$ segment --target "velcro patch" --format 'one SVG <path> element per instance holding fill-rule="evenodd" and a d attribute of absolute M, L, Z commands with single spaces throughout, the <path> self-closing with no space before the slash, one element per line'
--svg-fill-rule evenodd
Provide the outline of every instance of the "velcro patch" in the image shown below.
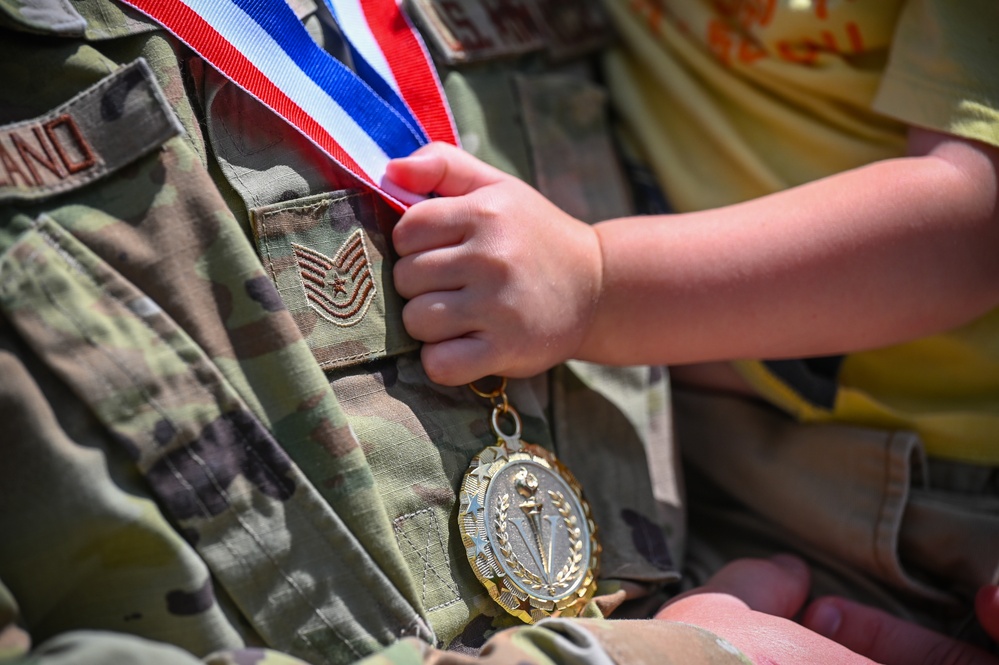
<path fill-rule="evenodd" d="M 291 243 L 298 265 L 306 297 L 311 308 L 323 318 L 341 327 L 349 327 L 361 321 L 377 292 L 372 275 L 370 261 L 361 229 L 357 229 L 341 246 L 333 258 L 303 245 Z"/>
<path fill-rule="evenodd" d="M 403 300 L 397 293 L 392 282 L 392 256 L 387 235 L 399 216 L 371 191 L 345 190 L 250 209 L 253 228 L 264 265 L 320 366 L 327 371 L 417 349 L 419 344 L 406 334 L 402 321 Z"/>
<path fill-rule="evenodd" d="M 115 72 L 62 105 L 40 117 L 0 127 L 0 202 L 15 200 L 34 200 L 61 193 L 86 185 L 111 173 L 155 149 L 168 139 L 184 131 L 166 101 L 146 61 L 141 58 Z"/>
<path fill-rule="evenodd" d="M 609 23 L 602 9 L 595 0 L 408 0 L 407 9 L 419 23 L 438 56 L 448 65 L 468 64 L 544 51 L 556 59 L 574 57 L 605 44 L 610 36 Z"/>

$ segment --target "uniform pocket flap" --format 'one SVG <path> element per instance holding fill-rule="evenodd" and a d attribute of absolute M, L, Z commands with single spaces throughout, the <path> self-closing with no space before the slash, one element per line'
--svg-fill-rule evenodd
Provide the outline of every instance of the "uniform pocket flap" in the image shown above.
<path fill-rule="evenodd" d="M 387 236 L 395 214 L 372 193 L 358 190 L 345 190 L 252 209 L 251 214 L 262 261 L 322 369 L 331 370 L 417 349 L 418 343 L 407 335 L 402 323 L 403 300 L 395 291 L 392 280 L 392 258 Z"/>

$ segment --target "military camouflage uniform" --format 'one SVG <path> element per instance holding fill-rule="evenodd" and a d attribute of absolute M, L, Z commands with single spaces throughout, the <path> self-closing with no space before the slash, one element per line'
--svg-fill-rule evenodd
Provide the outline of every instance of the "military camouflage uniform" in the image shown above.
<path fill-rule="evenodd" d="M 494 604 L 471 572 L 456 525 L 456 491 L 471 457 L 496 440 L 489 430 L 489 403 L 466 389 L 430 384 L 419 365 L 418 347 L 401 326 L 401 302 L 392 285 L 389 232 L 397 215 L 291 129 L 150 22 L 108 0 L 0 0 L 0 442 L 0 659 L 27 657 L 49 663 L 313 662 L 466 662 L 489 639 L 488 659 L 498 662 L 743 662 L 723 642 L 691 626 L 602 620 L 601 610 L 674 581 L 683 528 L 671 456 L 665 375 L 652 368 L 615 370 L 575 363 L 509 386 L 509 397 L 524 419 L 524 439 L 556 451 L 583 481 L 603 542 L 602 591 L 580 618 L 499 632 L 518 623 Z M 441 57 L 442 76 L 467 148 L 534 183 L 575 214 L 592 219 L 627 211 L 628 199 L 605 128 L 602 90 L 591 83 L 587 54 L 599 45 L 596 13 L 566 3 L 433 3 L 412 8 Z M 333 307 L 344 283 L 308 297 L 300 266 L 309 259 L 351 267 L 356 298 L 350 307 Z M 309 0 L 290 2 L 320 43 L 336 30 Z"/>

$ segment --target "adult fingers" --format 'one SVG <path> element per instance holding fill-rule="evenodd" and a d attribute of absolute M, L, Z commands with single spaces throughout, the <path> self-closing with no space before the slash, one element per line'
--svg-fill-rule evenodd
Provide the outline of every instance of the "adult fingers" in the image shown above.
<path fill-rule="evenodd" d="M 803 606 L 810 588 L 810 572 L 806 564 L 800 559 L 791 555 L 780 554 L 767 559 L 740 559 L 730 562 L 711 577 L 706 584 L 682 594 L 670 602 L 701 593 L 721 593 L 736 597 L 754 610 L 785 618 L 792 618 Z"/>
<path fill-rule="evenodd" d="M 838 597 L 824 597 L 813 602 L 806 611 L 803 620 L 804 626 L 835 641 L 853 651 L 885 665 L 999 665 L 998 659 L 977 648 L 876 609 Z"/>
<path fill-rule="evenodd" d="M 418 194 L 436 193 L 442 196 L 460 196 L 507 177 L 500 171 L 482 162 L 465 151 L 445 143 L 433 143 L 419 149 L 408 157 L 395 159 L 388 163 L 386 169 L 386 178 L 403 189 Z"/>
<path fill-rule="evenodd" d="M 751 610 L 742 600 L 726 593 L 705 592 L 687 597 L 663 609 L 656 618 L 691 624 L 702 627 L 734 645 L 752 662 L 773 665 L 872 665 L 872 661 L 864 656 L 854 653 L 845 647 L 802 626 L 789 619 Z"/>

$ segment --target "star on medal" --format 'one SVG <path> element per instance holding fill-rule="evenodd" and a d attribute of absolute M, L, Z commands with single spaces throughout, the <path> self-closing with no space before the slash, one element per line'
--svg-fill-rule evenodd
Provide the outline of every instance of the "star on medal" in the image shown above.
<path fill-rule="evenodd" d="M 479 500 L 477 493 L 472 493 L 466 492 L 467 501 L 463 500 L 461 505 L 465 506 L 464 511 L 467 513 L 477 513 L 482 509 L 482 505 Z"/>

